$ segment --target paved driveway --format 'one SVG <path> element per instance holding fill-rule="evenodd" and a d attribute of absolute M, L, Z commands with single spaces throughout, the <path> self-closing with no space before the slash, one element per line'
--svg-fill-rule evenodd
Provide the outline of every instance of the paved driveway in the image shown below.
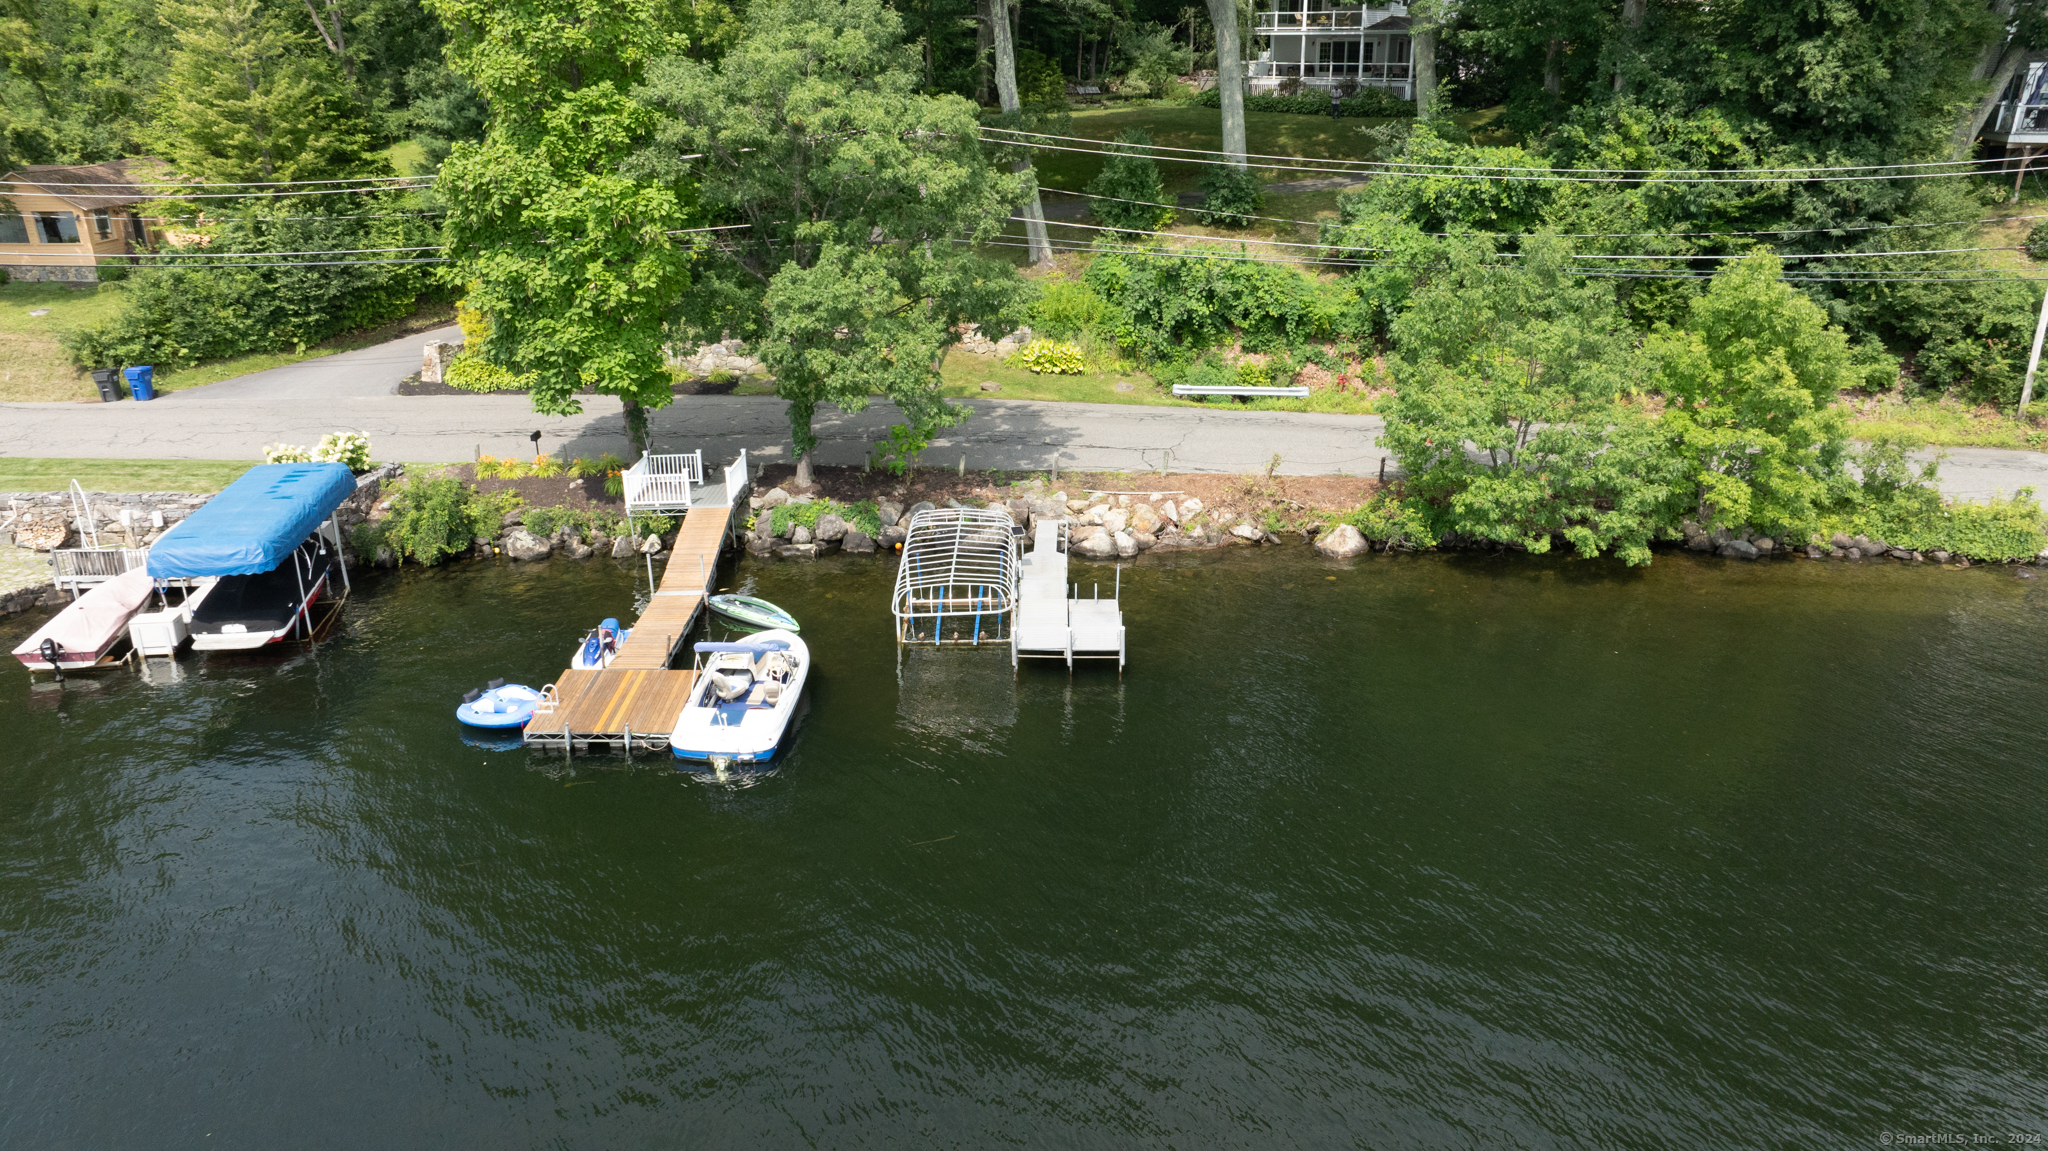
<path fill-rule="evenodd" d="M 164 396 L 148 404 L 0 404 L 0 456 L 254 459 L 273 441 L 311 445 L 330 430 L 349 429 L 367 433 L 379 458 L 421 462 L 469 460 L 478 452 L 517 456 L 530 452 L 529 432 L 541 430 L 544 450 L 580 457 L 627 450 L 619 402 L 595 397 L 578 417 L 537 417 L 524 396 L 398 396 L 396 384 L 417 368 L 423 343 L 456 335 L 453 327 Z M 976 399 L 971 420 L 938 438 L 922 459 L 925 466 L 1015 469 L 1065 468 L 1242 472 L 1263 470 L 1277 454 L 1281 474 L 1374 474 L 1381 465 L 1378 417 Z M 772 397 L 688 396 L 650 416 L 654 443 L 671 451 L 704 450 L 707 461 L 722 463 L 744 448 L 760 461 L 791 459 L 784 403 Z M 2048 454 L 2019 451 L 1949 448 L 1940 486 L 1951 495 L 1978 499 L 2030 485 L 2048 492 Z M 857 415 L 828 410 L 816 420 L 820 464 L 857 464 L 897 417 L 893 405 L 878 402 Z"/>

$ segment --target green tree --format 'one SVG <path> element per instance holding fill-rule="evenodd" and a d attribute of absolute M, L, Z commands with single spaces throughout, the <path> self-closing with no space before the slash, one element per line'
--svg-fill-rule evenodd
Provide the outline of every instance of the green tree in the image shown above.
<path fill-rule="evenodd" d="M 1847 337 L 1829 326 L 1820 306 L 1782 282 L 1779 257 L 1766 250 L 1718 272 L 1705 294 L 1693 302 L 1687 330 L 1659 329 L 1647 345 L 1669 404 L 1665 417 L 1688 468 L 1702 524 L 1749 525 L 1765 531 L 1804 534 L 1814 527 L 1828 503 L 1842 497 L 1847 432 L 1846 417 L 1832 402 L 1853 377 Z"/>
<path fill-rule="evenodd" d="M 1403 463 L 1406 495 L 1424 499 L 1437 515 L 1435 529 L 1544 552 L 1559 535 L 1585 557 L 1610 549 L 1631 565 L 1650 562 L 1649 544 L 1674 521 L 1686 477 L 1656 422 L 1627 400 L 1637 381 L 1630 334 L 1606 290 L 1587 286 L 1567 270 L 1568 252 L 1560 242 L 1543 238 L 1514 266 L 1504 266 L 1484 242 L 1456 245 L 1449 253 L 1449 267 L 1428 281 L 1393 327 L 1397 391 L 1388 409 L 1384 441 Z"/>
<path fill-rule="evenodd" d="M 697 173 L 705 206 L 742 227 L 720 233 L 720 258 L 706 261 L 700 281 L 676 309 L 675 330 L 682 339 L 726 332 L 760 340 L 760 353 L 788 404 L 793 445 L 807 483 L 815 412 L 825 402 L 858 412 L 877 391 L 896 402 L 919 432 L 936 430 L 965 414 L 939 399 L 937 361 L 963 320 L 1000 320 L 1018 308 L 1023 285 L 1009 266 L 974 255 L 966 242 L 994 237 L 1025 191 L 1025 181 L 997 172 L 980 149 L 975 109 L 960 97 L 917 94 L 919 57 L 901 42 L 901 18 L 876 0 L 828 4 L 772 0 L 749 10 L 746 36 L 717 64 L 673 56 L 653 66 L 639 98 L 663 118 L 654 141 L 631 168 L 662 180 Z"/>
<path fill-rule="evenodd" d="M 670 233 L 689 225 L 687 177 L 680 172 L 654 179 L 626 174 L 620 167 L 645 141 L 656 117 L 629 94 L 650 59 L 685 48 L 688 17 L 658 0 L 427 0 L 451 31 L 450 61 L 488 100 L 492 116 L 484 141 L 455 145 L 436 189 L 447 202 L 446 236 L 471 307 L 491 317 L 490 337 L 478 352 L 493 364 L 529 377 L 534 410 L 550 415 L 580 412 L 583 389 L 619 397 L 635 452 L 647 451 L 647 408 L 664 406 L 673 398 L 663 350 L 663 315 L 689 283 L 689 256 Z"/>
<path fill-rule="evenodd" d="M 1140 128 L 1123 130 L 1105 150 L 1109 156 L 1100 173 L 1083 188 L 1088 194 L 1104 198 L 1090 202 L 1090 213 L 1111 227 L 1132 233 L 1157 230 L 1173 218 L 1173 208 L 1165 192 L 1157 163 L 1145 149 L 1152 144 L 1151 136 Z"/>
<path fill-rule="evenodd" d="M 154 102 L 153 132 L 164 155 L 182 176 L 208 182 L 291 181 L 371 174 L 380 165 L 367 157 L 374 142 L 341 69 L 304 34 L 254 0 L 167 0 L 161 11 L 174 33 L 176 48 Z"/>

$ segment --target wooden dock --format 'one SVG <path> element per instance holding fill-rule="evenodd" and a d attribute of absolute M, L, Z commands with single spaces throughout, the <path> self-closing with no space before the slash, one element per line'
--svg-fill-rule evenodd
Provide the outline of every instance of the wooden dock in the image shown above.
<path fill-rule="evenodd" d="M 704 601 L 715 588 L 719 559 L 729 538 L 734 508 L 722 499 L 719 505 L 696 505 L 684 517 L 649 605 L 634 623 L 610 666 L 603 670 L 565 670 L 543 691 L 543 698 L 524 734 L 527 746 L 565 749 L 568 754 L 597 745 L 633 750 L 666 750 L 672 729 L 694 682 L 694 672 L 669 667 L 704 608 Z"/>

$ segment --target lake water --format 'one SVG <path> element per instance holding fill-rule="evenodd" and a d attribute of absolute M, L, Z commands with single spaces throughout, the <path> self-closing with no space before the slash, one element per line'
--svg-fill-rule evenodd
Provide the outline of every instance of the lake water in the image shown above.
<path fill-rule="evenodd" d="M 2048 581 L 1890 564 L 1735 564 L 1667 555 L 1646 571 L 1562 560 L 1425 557 L 1334 563 L 1296 549 L 1151 557 L 1125 573 L 1130 670 L 1009 669 L 1006 653 L 895 649 L 886 606 L 890 565 L 862 558 L 738 565 L 733 579 L 798 614 L 815 653 L 808 716 L 777 773 L 726 785 L 672 772 L 670 760 L 548 756 L 465 745 L 451 714 L 461 692 L 493 676 L 543 684 L 600 616 L 629 616 L 646 577 L 627 563 L 466 566 L 364 578 L 342 635 L 309 657 L 185 659 L 181 682 L 149 684 L 125 670 L 59 691 L 0 674 L 0 1145 L 11 1147 L 1470 1147 L 1875 1146 L 1884 1132 L 2040 1133 L 2048 1123 Z M 0 621 L 9 648 L 37 621 Z"/>

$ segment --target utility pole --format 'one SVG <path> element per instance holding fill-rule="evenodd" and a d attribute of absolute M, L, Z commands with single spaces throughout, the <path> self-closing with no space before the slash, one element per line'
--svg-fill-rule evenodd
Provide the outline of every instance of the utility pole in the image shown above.
<path fill-rule="evenodd" d="M 2015 416 L 2024 419 L 2025 411 L 2031 400 L 2044 342 L 2044 335 L 2048 335 L 2048 292 L 2044 292 L 2043 303 L 2033 340 L 2029 363 L 2018 410 Z"/>

